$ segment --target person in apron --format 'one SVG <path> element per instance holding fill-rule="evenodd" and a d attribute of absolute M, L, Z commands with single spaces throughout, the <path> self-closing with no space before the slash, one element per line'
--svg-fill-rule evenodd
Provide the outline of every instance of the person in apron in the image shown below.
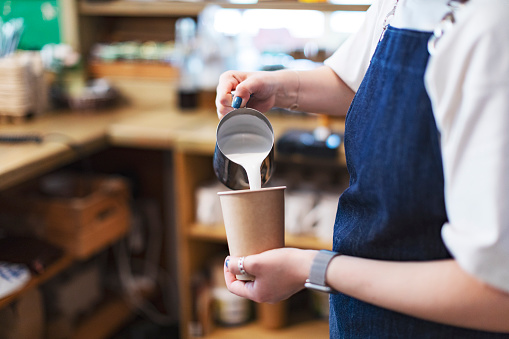
<path fill-rule="evenodd" d="M 332 292 L 330 299 L 330 338 L 509 338 L 508 318 L 509 302 L 508 291 L 486 286 L 468 275 L 455 263 L 441 236 L 442 228 L 448 221 L 444 196 L 444 178 L 439 134 L 424 81 L 428 63 L 431 32 L 384 27 L 383 37 L 377 46 L 366 72 L 347 113 L 344 141 L 350 184 L 339 200 L 334 230 L 333 251 L 322 265 L 324 288 Z M 242 258 L 242 269 L 256 276 L 255 282 L 236 281 L 233 275 L 239 273 L 238 258 L 226 258 L 225 277 L 230 291 L 257 301 L 275 301 L 286 298 L 303 288 L 302 283 L 315 271 L 316 252 L 286 248 L 268 251 L 259 255 Z M 262 98 L 273 89 L 271 75 L 259 74 L 244 80 L 251 96 Z M 232 84 L 230 72 L 219 82 L 217 103 L 229 102 L 223 87 L 239 88 Z M 297 78 L 296 95 L 290 91 L 283 96 L 289 102 L 299 99 L 304 103 L 305 82 Z M 342 107 L 350 99 L 346 91 L 336 98 L 335 105 Z M 461 284 L 472 284 L 463 291 L 473 291 L 472 295 L 453 295 L 461 290 Z M 276 99 L 266 105 L 286 104 L 285 99 Z M 287 71 L 282 77 L 293 77 L 292 72 Z M 285 279 L 274 279 L 275 274 L 284 275 Z M 430 292 L 418 294 L 426 289 L 433 285 Z M 267 76 L 264 81 L 266 88 L 258 85 Z M 449 280 L 448 275 L 458 277 Z"/>

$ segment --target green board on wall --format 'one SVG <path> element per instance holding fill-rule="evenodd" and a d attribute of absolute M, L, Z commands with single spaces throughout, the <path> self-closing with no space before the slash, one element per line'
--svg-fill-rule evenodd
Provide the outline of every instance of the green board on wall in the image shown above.
<path fill-rule="evenodd" d="M 31 50 L 38 50 L 47 43 L 57 43 L 61 42 L 59 25 L 60 11 L 59 0 L 0 0 L 0 16 L 4 22 L 14 18 L 24 18 L 24 29 L 19 46 L 20 49 Z"/>

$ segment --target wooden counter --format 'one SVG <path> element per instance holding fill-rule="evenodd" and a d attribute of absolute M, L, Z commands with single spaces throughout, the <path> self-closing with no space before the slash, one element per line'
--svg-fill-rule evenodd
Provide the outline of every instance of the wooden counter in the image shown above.
<path fill-rule="evenodd" d="M 181 111 L 166 105 L 158 107 L 128 107 L 109 111 L 89 113 L 72 113 L 66 111 L 46 114 L 24 124 L 14 125 L 0 125 L 0 134 L 7 135 L 39 134 L 47 137 L 47 141 L 39 144 L 34 143 L 12 144 L 0 143 L 0 190 L 7 188 L 69 163 L 84 155 L 106 148 L 110 145 L 136 148 L 159 149 L 174 149 L 190 152 L 212 154 L 215 143 L 215 132 L 218 121 L 216 112 L 212 110 Z M 289 128 L 312 128 L 318 123 L 316 118 L 270 116 L 276 137 Z M 77 152 L 71 145 L 78 146 Z M 339 122 L 337 128 L 342 128 Z"/>
<path fill-rule="evenodd" d="M 48 113 L 23 124 L 9 125 L 0 125 L 0 135 L 16 136 L 37 134 L 45 137 L 45 141 L 41 143 L 0 143 L 0 189 L 4 189 L 69 163 L 83 156 L 103 149 L 111 145 L 158 149 L 172 149 L 180 133 L 188 133 L 193 130 L 199 131 L 203 124 L 203 116 L 211 116 L 207 121 L 211 131 L 217 119 L 213 112 L 180 113 L 176 110 L 165 106 L 158 108 L 129 107 L 106 111 L 83 113 L 74 113 L 66 111 Z"/>
<path fill-rule="evenodd" d="M 107 146 L 109 126 L 115 121 L 134 114 L 134 110 L 127 109 L 111 111 L 107 113 L 79 114 L 67 112 L 49 113 L 22 124 L 14 125 L 0 125 L 0 132 L 1 136 L 10 135 L 36 134 L 44 136 L 48 139 L 40 144 L 34 143 L 0 143 L 0 189 L 4 189 L 64 165 L 86 154 L 97 151 Z M 77 152 L 73 147 L 78 146 Z"/>

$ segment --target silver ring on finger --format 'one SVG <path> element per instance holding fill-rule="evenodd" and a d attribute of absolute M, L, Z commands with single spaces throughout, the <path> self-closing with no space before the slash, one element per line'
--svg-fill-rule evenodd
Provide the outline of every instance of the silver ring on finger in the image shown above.
<path fill-rule="evenodd" d="M 239 270 L 242 275 L 246 275 L 248 273 L 245 270 L 244 265 L 244 261 L 245 257 L 240 257 L 238 261 L 238 266 Z"/>

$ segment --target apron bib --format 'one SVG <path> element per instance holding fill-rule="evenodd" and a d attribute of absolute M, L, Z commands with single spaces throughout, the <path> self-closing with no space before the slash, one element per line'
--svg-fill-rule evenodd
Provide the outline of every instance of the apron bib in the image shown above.
<path fill-rule="evenodd" d="M 377 47 L 366 74 L 346 117 L 344 141 L 351 186 L 340 196 L 334 231 L 333 250 L 343 254 L 374 259 L 401 261 L 422 261 L 451 258 L 440 236 L 442 226 L 447 220 L 444 198 L 444 183 L 438 133 L 429 99 L 424 86 L 424 75 L 429 55 L 427 49 L 430 33 L 388 27 L 384 37 Z M 418 319 L 371 305 L 339 293 L 330 297 L 330 338 L 463 338 L 487 338 L 508 336 L 458 328 Z"/>

